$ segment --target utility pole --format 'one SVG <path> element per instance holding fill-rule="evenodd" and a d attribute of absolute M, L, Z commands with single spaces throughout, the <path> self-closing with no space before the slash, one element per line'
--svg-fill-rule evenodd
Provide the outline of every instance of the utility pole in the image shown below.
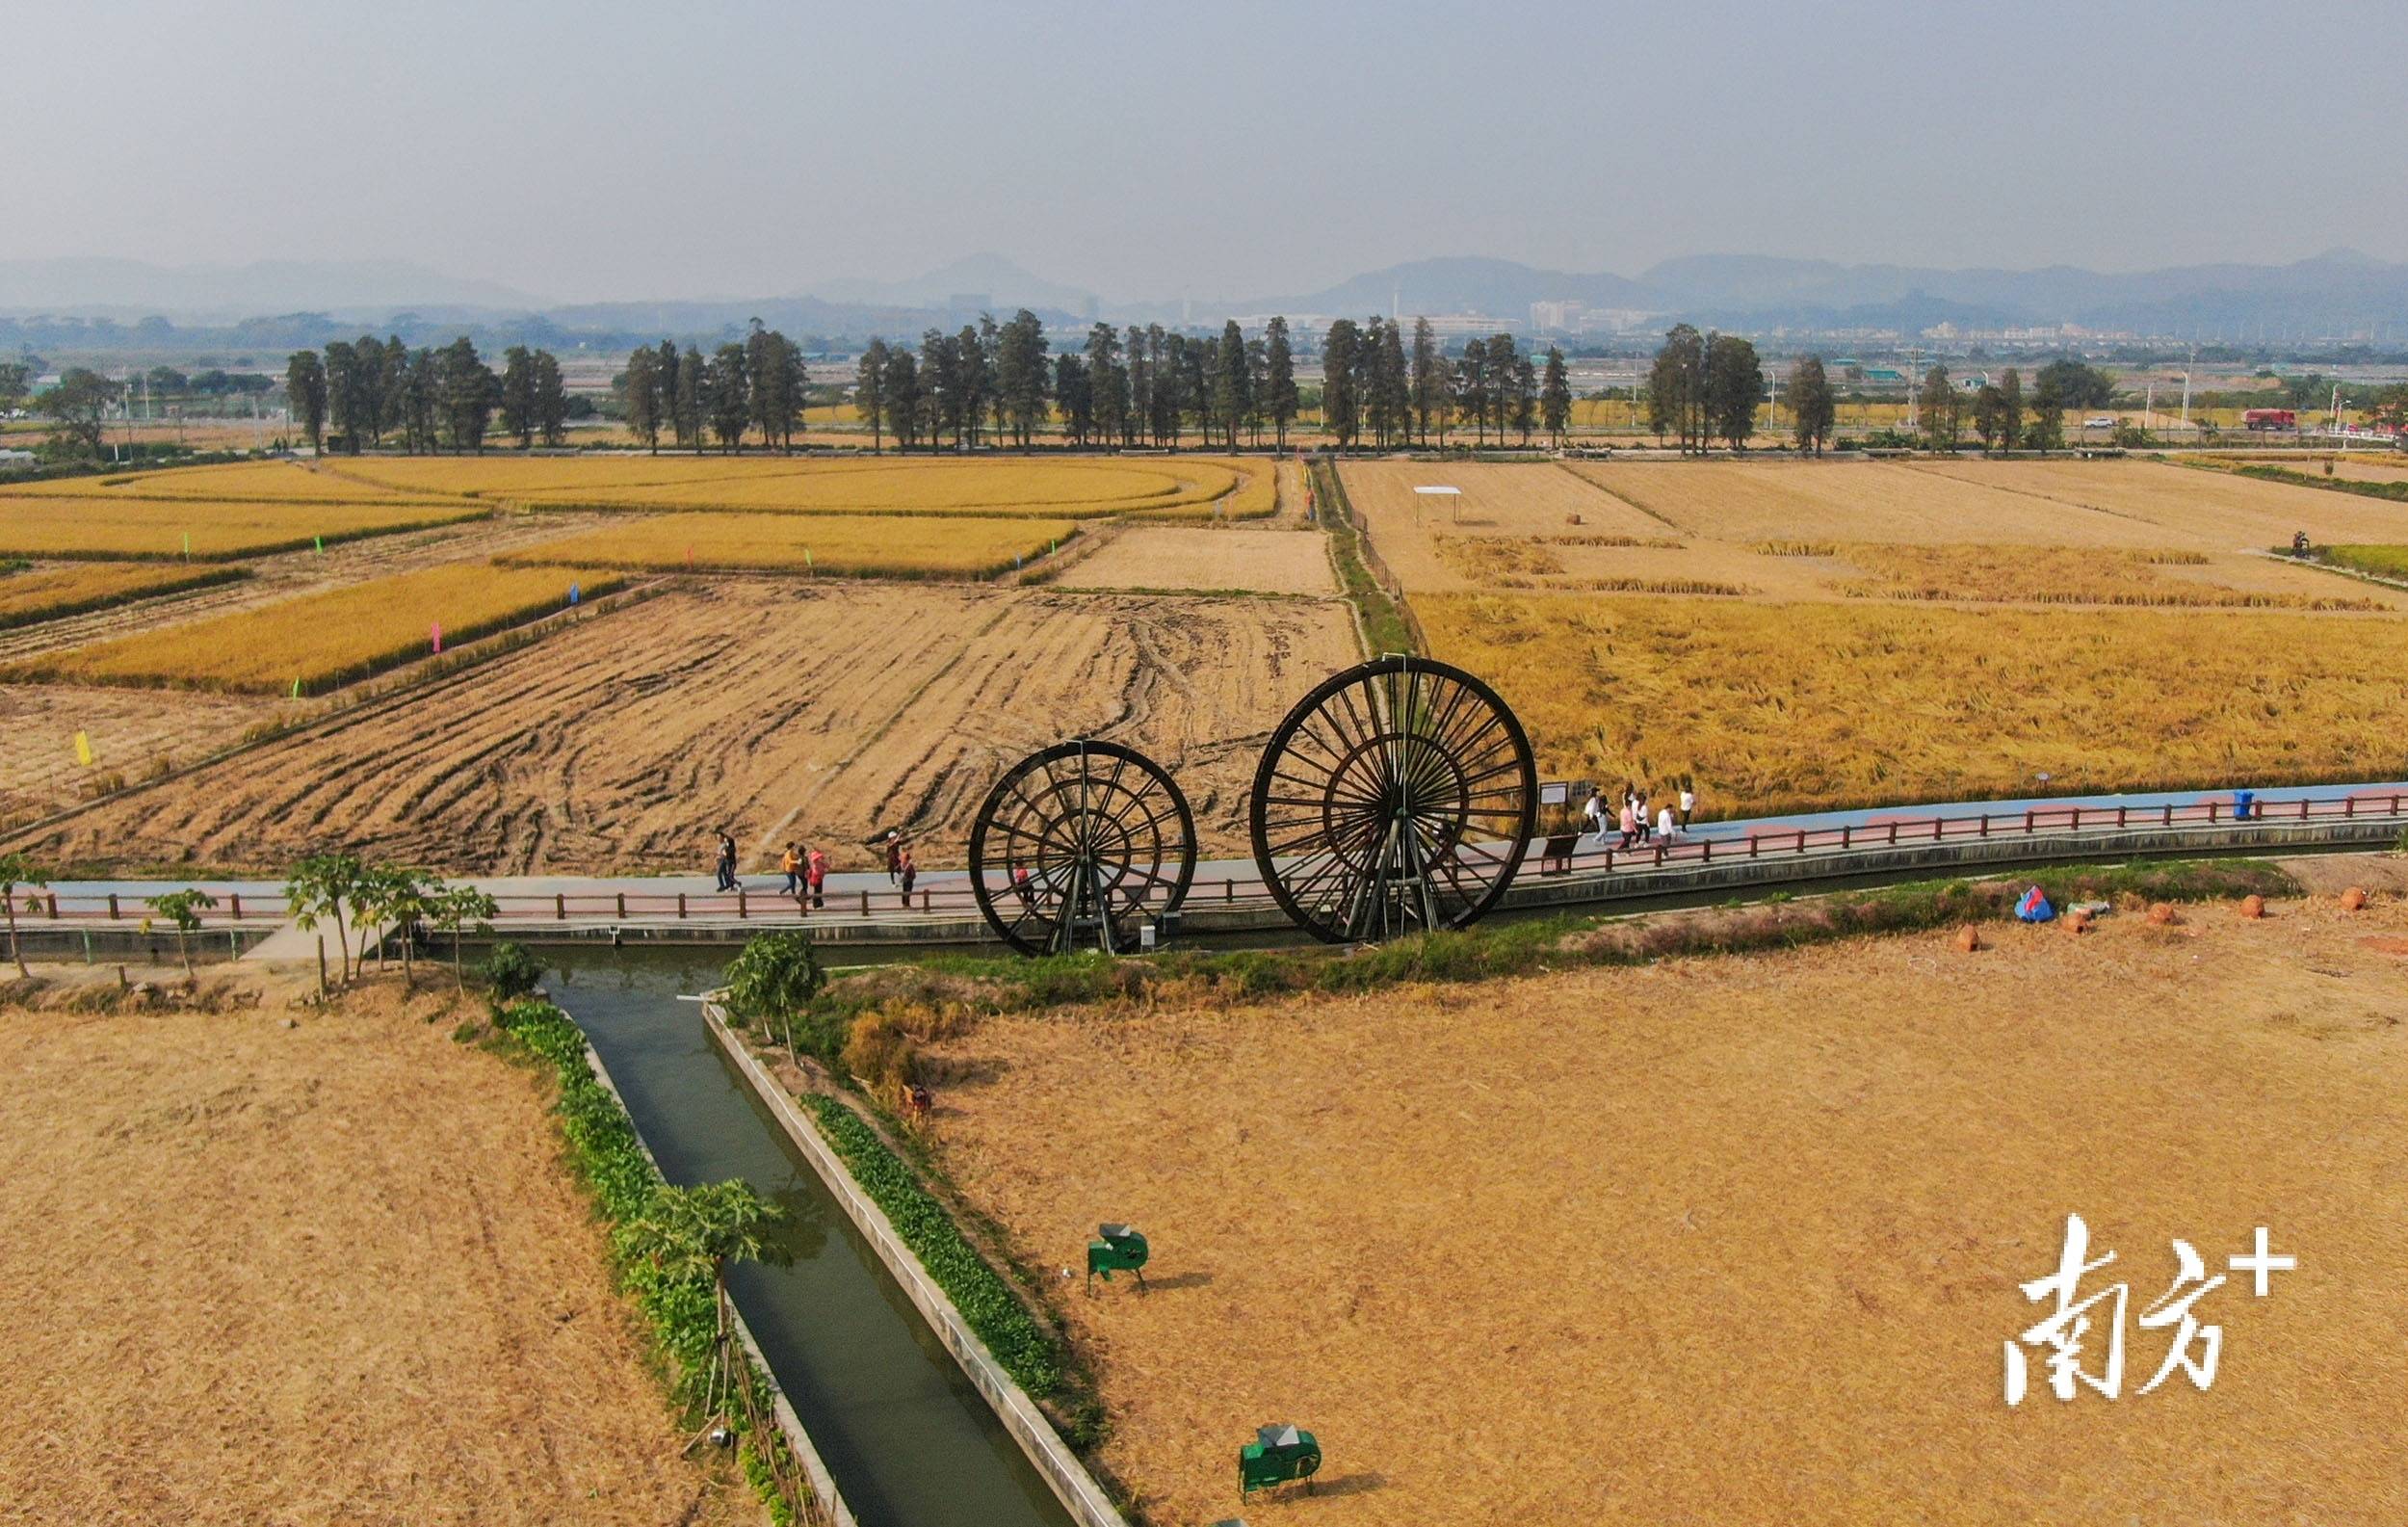
<path fill-rule="evenodd" d="M 2182 427 L 2186 433 L 2190 427 L 2189 412 L 2191 382 L 2191 373 L 2188 367 L 2195 365 L 2196 344 L 2191 345 L 2184 380 L 2184 385 L 2182 410 Z"/>

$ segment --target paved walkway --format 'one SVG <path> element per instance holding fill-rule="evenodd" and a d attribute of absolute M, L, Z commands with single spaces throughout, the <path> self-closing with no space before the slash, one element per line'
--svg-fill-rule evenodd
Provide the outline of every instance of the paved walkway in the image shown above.
<path fill-rule="evenodd" d="M 743 875 L 742 900 L 720 893 L 713 874 L 655 876 L 492 876 L 469 880 L 504 903 L 506 926 L 543 923 L 587 926 L 821 922 L 826 924 L 976 923 L 964 870 L 923 871 L 909 908 L 882 871 L 841 872 L 827 877 L 824 906 L 805 917 L 783 893 L 782 874 Z M 1911 824 L 1987 817 L 2020 827 L 2029 814 L 2054 827 L 2077 811 L 2150 814 L 2215 804 L 2230 811 L 2233 790 L 2057 796 L 1878 807 L 1701 823 L 1682 837 L 1685 857 L 1705 851 L 1715 859 L 1757 839 L 1785 851 L 1807 834 L 1820 850 L 1845 851 L 1841 829 L 1883 829 L 1897 823 L 1911 839 Z M 50 888 L 65 918 L 138 922 L 149 915 L 145 899 L 194 882 L 221 898 L 214 925 L 231 922 L 240 898 L 243 923 L 275 928 L 246 958 L 303 961 L 316 960 L 319 935 L 284 920 L 280 882 L 245 880 L 187 882 L 111 880 L 61 882 Z M 1265 901 L 1251 858 L 1221 858 L 1198 862 L 1189 904 L 1191 910 Z M 2255 792 L 2261 803 L 2380 800 L 2408 794 L 2408 780 L 2272 788 Z M 1653 861 L 1646 852 L 1607 862 L 1594 834 L 1584 834 L 1576 873 L 1635 874 Z M 1537 868 L 1535 843 L 1525 875 Z"/>

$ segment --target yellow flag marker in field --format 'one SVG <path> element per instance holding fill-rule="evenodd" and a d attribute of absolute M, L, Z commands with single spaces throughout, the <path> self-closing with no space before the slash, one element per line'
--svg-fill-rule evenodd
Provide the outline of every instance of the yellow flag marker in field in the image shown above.
<path fill-rule="evenodd" d="M 94 754 L 87 732 L 79 729 L 75 734 L 74 740 L 76 755 L 80 766 L 91 767 L 94 760 Z"/>

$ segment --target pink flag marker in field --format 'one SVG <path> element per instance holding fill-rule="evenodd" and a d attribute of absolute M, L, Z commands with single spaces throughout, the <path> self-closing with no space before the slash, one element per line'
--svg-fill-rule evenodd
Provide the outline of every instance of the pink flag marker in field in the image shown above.
<path fill-rule="evenodd" d="M 436 654 L 440 654 L 442 650 L 442 629 L 439 621 L 432 623 L 431 630 L 432 651 Z"/>

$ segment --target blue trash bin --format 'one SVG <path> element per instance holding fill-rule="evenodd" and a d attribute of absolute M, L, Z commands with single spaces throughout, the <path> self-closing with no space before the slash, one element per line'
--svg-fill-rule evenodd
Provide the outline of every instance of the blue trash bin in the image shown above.
<path fill-rule="evenodd" d="M 2236 791 L 2234 816 L 2237 821 L 2253 820 L 2256 815 L 2255 806 L 2256 797 L 2253 791 Z"/>

